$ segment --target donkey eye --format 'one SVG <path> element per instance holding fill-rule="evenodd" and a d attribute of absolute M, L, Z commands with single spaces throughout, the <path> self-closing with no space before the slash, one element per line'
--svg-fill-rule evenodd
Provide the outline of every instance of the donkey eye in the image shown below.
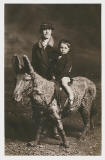
<path fill-rule="evenodd" d="M 31 79 L 27 78 L 24 78 L 24 81 L 29 81 Z"/>

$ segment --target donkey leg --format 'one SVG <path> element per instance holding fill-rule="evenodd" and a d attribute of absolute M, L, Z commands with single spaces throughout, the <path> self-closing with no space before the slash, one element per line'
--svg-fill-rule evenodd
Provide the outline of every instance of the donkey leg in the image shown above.
<path fill-rule="evenodd" d="M 33 117 L 32 117 L 34 124 L 34 126 L 35 138 L 36 139 L 30 142 L 29 141 L 27 145 L 30 146 L 34 147 L 35 146 L 39 143 L 40 137 L 42 130 L 43 126 L 42 122 L 42 118 L 40 114 L 40 112 L 38 108 L 34 107 L 33 110 Z"/>
<path fill-rule="evenodd" d="M 68 148 L 69 147 L 67 143 L 66 137 L 63 127 L 62 121 L 60 119 L 58 120 L 57 118 L 56 123 L 56 124 L 58 131 L 59 135 L 61 136 L 62 142 L 62 146 L 65 146 L 63 147 Z"/>
<path fill-rule="evenodd" d="M 90 118 L 90 129 L 93 130 L 95 128 L 94 123 L 93 117 L 91 115 Z"/>
<path fill-rule="evenodd" d="M 56 139 L 59 139 L 59 135 L 58 132 L 57 127 L 55 127 L 53 128 L 54 136 L 52 136 Z"/>
<path fill-rule="evenodd" d="M 35 140 L 34 140 L 30 142 L 29 141 L 27 145 L 32 147 L 36 146 L 39 142 L 40 141 L 40 137 L 42 130 L 43 126 L 42 128 L 42 123 L 40 121 L 37 127 Z"/>
<path fill-rule="evenodd" d="M 63 128 L 63 124 L 62 123 L 61 118 L 57 109 L 56 106 L 51 106 L 50 108 L 51 114 L 50 114 L 53 119 L 55 123 L 55 125 L 57 128 L 59 134 L 62 140 L 62 144 L 66 149 L 68 147 L 65 133 Z"/>
<path fill-rule="evenodd" d="M 43 126 L 42 122 L 40 122 L 38 127 L 36 135 L 35 144 L 36 146 L 40 141 L 40 136 L 42 132 Z"/>
<path fill-rule="evenodd" d="M 86 109 L 84 106 L 81 106 L 80 110 L 79 110 L 84 123 L 84 130 L 82 134 L 82 137 L 84 137 L 89 130 L 90 128 L 90 112 L 87 110 Z"/>
<path fill-rule="evenodd" d="M 96 107 L 96 105 L 94 99 L 91 106 L 90 119 L 90 128 L 91 130 L 94 129 L 95 126 L 94 121 L 94 117 L 97 112 Z"/>

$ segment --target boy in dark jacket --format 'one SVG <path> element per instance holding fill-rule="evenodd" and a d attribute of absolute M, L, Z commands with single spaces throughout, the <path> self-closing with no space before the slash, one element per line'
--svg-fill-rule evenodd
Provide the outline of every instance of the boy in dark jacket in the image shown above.
<path fill-rule="evenodd" d="M 71 53 L 70 50 L 71 48 L 71 44 L 68 40 L 64 40 L 64 39 L 60 41 L 58 46 L 59 52 L 58 60 L 57 61 L 57 65 L 56 63 L 54 74 L 57 81 L 61 81 L 62 85 L 66 90 L 69 96 L 69 101 L 72 106 L 74 98 L 74 97 L 71 87 L 68 85 L 71 80 L 70 78 L 70 74 L 72 67 Z"/>

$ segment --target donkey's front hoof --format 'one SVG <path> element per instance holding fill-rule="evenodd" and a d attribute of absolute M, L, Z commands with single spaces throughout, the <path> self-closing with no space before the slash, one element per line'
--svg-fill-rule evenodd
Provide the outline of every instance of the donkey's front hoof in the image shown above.
<path fill-rule="evenodd" d="M 34 143 L 30 142 L 28 142 L 27 145 L 27 147 L 35 147 Z"/>
<path fill-rule="evenodd" d="M 37 144 L 34 140 L 34 142 L 29 142 L 27 143 L 27 147 L 33 147 L 37 146 Z"/>
<path fill-rule="evenodd" d="M 57 140 L 60 140 L 60 136 L 57 134 L 52 136 L 54 137 L 53 138 Z"/>
<path fill-rule="evenodd" d="M 27 143 L 27 147 L 34 147 L 33 143 L 29 142 Z"/>
<path fill-rule="evenodd" d="M 80 141 L 83 142 L 81 141 L 85 141 L 86 137 L 86 135 L 82 134 L 80 137 Z"/>
<path fill-rule="evenodd" d="M 69 145 L 67 143 L 63 144 L 65 143 L 60 143 L 60 146 L 65 148 L 69 148 Z"/>

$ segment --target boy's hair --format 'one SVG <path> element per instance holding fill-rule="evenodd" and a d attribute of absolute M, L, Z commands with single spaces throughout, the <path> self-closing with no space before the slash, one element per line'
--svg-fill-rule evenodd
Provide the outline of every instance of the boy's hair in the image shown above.
<path fill-rule="evenodd" d="M 63 39 L 59 41 L 58 48 L 60 48 L 61 43 L 63 43 L 67 45 L 69 49 L 70 47 L 71 49 L 71 42 L 69 40 Z"/>

